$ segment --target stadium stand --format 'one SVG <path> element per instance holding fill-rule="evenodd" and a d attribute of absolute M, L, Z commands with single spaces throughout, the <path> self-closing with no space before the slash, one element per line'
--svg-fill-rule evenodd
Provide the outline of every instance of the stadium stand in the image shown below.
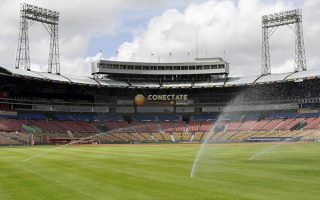
<path fill-rule="evenodd" d="M 228 123 L 226 131 L 236 131 L 241 127 L 242 123 L 242 121 L 233 121 Z"/>
<path fill-rule="evenodd" d="M 320 129 L 320 116 L 318 113 L 306 114 L 293 114 L 273 113 L 265 118 L 253 119 L 247 115 L 238 115 L 231 120 L 227 115 L 228 120 L 225 120 L 217 122 L 212 120 L 213 116 L 210 116 L 210 121 L 208 116 L 200 117 L 190 116 L 192 120 L 188 122 L 182 120 L 181 116 L 175 115 L 161 115 L 162 117 L 155 115 L 151 115 L 144 117 L 136 115 L 131 116 L 130 121 L 125 121 L 122 117 L 106 115 L 102 118 L 91 115 L 73 114 L 64 114 L 54 115 L 51 119 L 45 114 L 28 113 L 26 114 L 20 114 L 15 117 L 4 118 L 0 118 L 1 144 L 9 143 L 17 145 L 20 144 L 26 144 L 28 140 L 28 134 L 33 134 L 38 143 L 43 143 L 44 138 L 48 138 L 55 143 L 72 141 L 69 135 L 70 131 L 76 139 L 87 137 L 91 135 L 112 130 L 107 134 L 96 139 L 100 143 L 160 142 L 200 142 L 204 140 L 210 130 L 214 130 L 213 127 L 221 127 L 217 133 L 213 134 L 209 141 L 214 142 L 251 141 L 256 141 L 260 139 L 265 141 L 269 138 L 275 141 L 277 137 L 282 138 L 289 138 L 293 137 L 302 140 L 315 140 L 319 135 L 317 130 Z M 21 141 L 13 138 L 16 131 L 22 134 Z M 200 119 L 206 119 L 205 121 Z"/>
<path fill-rule="evenodd" d="M 200 125 L 199 130 L 201 132 L 209 132 L 211 128 L 212 129 L 213 127 L 215 122 L 213 121 L 202 121 Z"/>
<path fill-rule="evenodd" d="M 288 126 L 296 120 L 294 118 L 290 118 L 285 120 L 280 124 L 280 125 L 276 127 L 276 130 L 286 130 L 287 125 Z"/>
<path fill-rule="evenodd" d="M 262 128 L 263 131 L 271 131 L 277 128 L 283 121 L 283 119 L 272 119 L 267 125 Z"/>
<path fill-rule="evenodd" d="M 255 124 L 251 130 L 254 131 L 259 131 L 263 130 L 263 129 L 267 124 L 271 122 L 272 121 L 268 119 L 264 119 L 260 121 L 259 121 Z"/>
<path fill-rule="evenodd" d="M 190 121 L 189 124 L 189 131 L 192 132 L 198 132 L 201 125 L 200 121 Z"/>
<path fill-rule="evenodd" d="M 239 131 L 248 131 L 252 129 L 255 125 L 257 122 L 257 120 L 247 120 L 249 121 L 244 121 L 240 127 L 239 126 Z"/>

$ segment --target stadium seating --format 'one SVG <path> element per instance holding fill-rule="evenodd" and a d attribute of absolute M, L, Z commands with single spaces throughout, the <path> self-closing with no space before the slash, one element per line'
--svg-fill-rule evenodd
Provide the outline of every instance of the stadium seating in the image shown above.
<path fill-rule="evenodd" d="M 149 132 L 149 131 L 145 122 L 131 122 L 131 128 L 133 131 L 134 132 L 145 133 Z"/>
<path fill-rule="evenodd" d="M 271 131 L 278 127 L 280 124 L 281 122 L 282 124 L 283 119 L 274 119 L 270 121 L 267 125 L 262 128 L 263 131 Z"/>
<path fill-rule="evenodd" d="M 201 125 L 201 122 L 199 121 L 190 121 L 189 124 L 189 132 L 198 132 Z"/>
<path fill-rule="evenodd" d="M 294 118 L 290 118 L 285 120 L 275 129 L 278 130 L 286 130 L 286 127 L 291 124 L 291 123 L 295 121 L 295 119 Z"/>
<path fill-rule="evenodd" d="M 305 118 L 295 118 L 297 119 L 293 119 L 295 120 L 293 121 L 285 127 L 285 130 L 291 130 L 291 129 L 299 124 L 305 120 Z"/>
<path fill-rule="evenodd" d="M 228 120 L 225 120 L 217 122 L 212 120 L 216 115 L 196 115 L 191 117 L 189 122 L 182 121 L 181 116 L 175 115 L 160 115 L 162 116 L 148 115 L 142 117 L 139 115 L 130 116 L 133 121 L 124 121 L 121 116 L 113 116 L 103 115 L 99 116 L 80 114 L 55 114 L 53 119 L 48 119 L 47 115 L 41 114 L 18 114 L 15 118 L 0 118 L 0 132 L 3 132 L 1 139 L 2 143 L 23 144 L 23 141 L 13 141 L 15 131 L 28 134 L 31 133 L 39 138 L 48 136 L 53 139 L 60 138 L 70 142 L 69 130 L 73 134 L 75 138 L 83 138 L 104 131 L 112 130 L 112 131 L 97 138 L 100 142 L 114 142 L 118 143 L 127 142 L 170 142 L 174 141 L 179 142 L 196 142 L 203 141 L 208 136 L 208 132 L 213 131 L 214 127 L 222 127 L 214 131 L 220 131 L 211 135 L 210 141 L 218 142 L 225 141 L 245 141 L 251 138 L 263 140 L 267 138 L 274 138 L 299 137 L 303 140 L 310 140 L 315 138 L 318 134 L 317 130 L 320 129 L 320 113 L 304 113 L 300 114 L 292 113 L 273 113 L 266 118 L 256 119 L 259 114 L 239 114 L 234 117 L 227 116 Z"/>
<path fill-rule="evenodd" d="M 254 131 L 259 131 L 263 130 L 263 129 L 267 124 L 271 122 L 272 121 L 268 119 L 264 119 L 260 121 L 259 121 L 255 124 L 251 130 Z"/>
<path fill-rule="evenodd" d="M 308 123 L 304 128 L 307 129 L 319 129 L 320 127 L 320 118 L 317 118 L 313 120 Z"/>
<path fill-rule="evenodd" d="M 247 120 L 249 121 L 244 121 L 240 127 L 239 126 L 239 131 L 248 131 L 252 129 L 255 125 L 257 122 L 257 120 Z"/>
<path fill-rule="evenodd" d="M 165 140 L 163 136 L 162 136 L 160 132 L 156 132 L 152 133 L 152 134 L 156 140 L 160 141 L 164 141 Z"/>
<path fill-rule="evenodd" d="M 185 123 L 181 121 L 176 121 L 178 122 L 174 122 L 175 131 L 180 132 L 185 132 L 186 129 L 185 124 Z"/>
<path fill-rule="evenodd" d="M 167 121 L 165 122 L 160 122 L 160 124 L 162 128 L 163 131 L 166 132 L 173 132 L 175 131 L 174 122 Z"/>
<path fill-rule="evenodd" d="M 24 121 L 19 120 L 9 119 L 0 119 L 0 131 L 22 131 L 22 122 Z"/>
<path fill-rule="evenodd" d="M 240 127 L 242 124 L 242 122 L 240 121 L 232 121 L 234 122 L 230 122 L 228 123 L 226 131 L 237 131 Z"/>
<path fill-rule="evenodd" d="M 202 138 L 204 134 L 202 133 L 196 132 L 194 135 L 194 140 L 192 141 L 201 141 Z"/>
<path fill-rule="evenodd" d="M 200 125 L 199 130 L 201 132 L 209 132 L 213 127 L 215 122 L 213 121 L 202 121 Z"/>

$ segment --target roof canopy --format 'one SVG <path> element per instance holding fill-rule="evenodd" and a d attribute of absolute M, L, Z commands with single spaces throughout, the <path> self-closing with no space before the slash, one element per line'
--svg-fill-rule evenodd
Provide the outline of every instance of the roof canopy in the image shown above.
<path fill-rule="evenodd" d="M 288 73 L 272 74 L 261 76 L 253 76 L 235 77 L 231 77 L 226 80 L 218 80 L 215 82 L 197 82 L 193 84 L 188 82 L 179 82 L 175 83 L 169 82 L 162 82 L 162 88 L 201 88 L 222 87 L 241 86 L 257 84 L 264 84 L 277 82 L 296 81 L 302 81 L 308 79 L 313 79 L 320 78 L 320 70 L 310 70 L 308 71 L 304 71 L 292 73 Z M 1 73 L 8 76 L 23 77 L 29 79 L 35 79 L 47 81 L 86 85 L 94 86 L 113 87 L 123 87 L 146 88 L 160 88 L 159 83 L 151 82 L 134 82 L 129 84 L 123 81 L 119 81 L 105 78 L 103 79 L 95 79 L 91 77 L 84 76 L 64 75 L 52 74 L 54 73 L 40 72 L 28 71 L 26 70 L 7 67 L 0 67 Z"/>

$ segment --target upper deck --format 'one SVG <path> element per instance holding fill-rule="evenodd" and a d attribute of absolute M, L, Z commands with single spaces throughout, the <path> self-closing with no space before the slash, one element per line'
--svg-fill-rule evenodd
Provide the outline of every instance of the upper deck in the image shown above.
<path fill-rule="evenodd" d="M 136 74 L 137 77 L 146 76 L 160 76 L 167 76 L 168 79 L 171 76 L 188 76 L 190 79 L 190 76 L 205 75 L 222 75 L 227 77 L 229 73 L 229 63 L 225 61 L 221 58 L 209 58 L 207 59 L 197 59 L 193 62 L 170 63 L 140 62 L 125 62 L 105 60 L 101 60 L 92 64 L 92 75 L 96 75 L 101 74 L 112 76 L 120 75 L 125 79 L 127 74 L 132 80 Z"/>

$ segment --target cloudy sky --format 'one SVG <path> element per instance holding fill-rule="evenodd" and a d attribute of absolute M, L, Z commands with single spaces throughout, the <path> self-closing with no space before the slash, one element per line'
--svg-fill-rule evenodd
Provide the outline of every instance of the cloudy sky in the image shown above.
<path fill-rule="evenodd" d="M 297 0 L 293 1 L 281 0 L 152 0 L 110 0 L 106 1 L 96 0 L 76 0 L 72 1 L 60 0 L 26 0 L 25 2 L 59 11 L 61 15 L 59 28 L 61 67 L 62 74 L 90 75 L 90 62 L 98 57 L 99 50 L 103 51 L 103 58 L 130 61 L 177 62 L 186 60 L 191 61 L 196 55 L 196 34 L 198 38 L 199 57 L 223 57 L 231 63 L 231 72 L 232 76 L 260 74 L 261 58 L 261 15 L 296 8 L 303 8 L 303 19 L 306 53 L 308 69 L 316 69 L 320 67 L 320 47 L 320 1 L 314 0 Z M 0 7 L 0 66 L 14 67 L 19 26 L 19 12 L 21 0 L 2 0 Z M 271 61 L 273 73 L 294 71 L 294 48 L 295 34 L 287 27 L 281 27 L 273 34 L 270 42 L 271 48 Z M 49 47 L 49 38 L 48 34 L 41 24 L 33 24 L 29 30 L 32 70 L 46 71 Z"/>

